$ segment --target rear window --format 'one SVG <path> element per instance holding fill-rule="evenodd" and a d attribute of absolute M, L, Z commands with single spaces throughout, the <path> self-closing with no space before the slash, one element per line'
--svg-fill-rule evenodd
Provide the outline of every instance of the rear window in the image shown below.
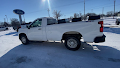
<path fill-rule="evenodd" d="M 56 19 L 47 19 L 47 25 L 57 24 L 55 23 L 57 23 Z"/>

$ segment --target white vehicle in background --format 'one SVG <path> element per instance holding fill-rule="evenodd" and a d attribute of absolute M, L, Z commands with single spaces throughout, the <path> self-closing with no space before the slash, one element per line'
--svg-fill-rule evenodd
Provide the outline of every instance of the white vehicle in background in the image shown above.
<path fill-rule="evenodd" d="M 1 26 L 0 27 L 0 31 L 3 31 L 9 29 L 7 27 Z"/>
<path fill-rule="evenodd" d="M 116 25 L 119 25 L 120 23 L 120 17 L 117 17 L 116 21 Z"/>
<path fill-rule="evenodd" d="M 103 19 L 91 20 L 93 19 L 86 21 L 80 21 L 80 20 L 77 22 L 65 23 L 61 23 L 57 24 L 56 21 L 57 20 L 53 18 L 43 17 L 44 18 L 39 18 L 33 21 L 30 25 L 25 28 L 20 28 L 18 31 L 19 38 L 24 45 L 25 43 L 25 45 L 29 43 L 29 41 L 50 41 L 48 40 L 57 41 L 63 41 L 63 40 L 65 41 L 65 45 L 67 49 L 72 50 L 78 50 L 80 48 L 81 42 L 80 40 L 83 38 L 84 40 L 84 42 L 94 42 L 98 43 L 101 42 L 105 42 L 105 35 L 103 33 Z"/>

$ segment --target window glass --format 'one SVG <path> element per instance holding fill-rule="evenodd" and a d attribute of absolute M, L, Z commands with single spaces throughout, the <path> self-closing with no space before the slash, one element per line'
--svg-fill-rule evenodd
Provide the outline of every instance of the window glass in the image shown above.
<path fill-rule="evenodd" d="M 57 23 L 56 19 L 47 19 L 47 25 L 57 24 L 55 23 Z"/>
<path fill-rule="evenodd" d="M 30 26 L 33 27 L 40 27 L 42 22 L 42 19 L 37 19 L 39 20 L 34 21 L 32 25 Z"/>

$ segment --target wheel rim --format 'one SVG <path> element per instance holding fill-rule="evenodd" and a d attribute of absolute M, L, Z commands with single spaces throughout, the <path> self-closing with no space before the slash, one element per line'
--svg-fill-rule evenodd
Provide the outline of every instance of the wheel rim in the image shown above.
<path fill-rule="evenodd" d="M 72 39 L 69 39 L 67 42 L 68 47 L 72 48 L 76 48 L 78 44 L 76 40 Z"/>
<path fill-rule="evenodd" d="M 24 37 L 22 37 L 21 40 L 23 43 L 26 43 L 26 38 Z"/>

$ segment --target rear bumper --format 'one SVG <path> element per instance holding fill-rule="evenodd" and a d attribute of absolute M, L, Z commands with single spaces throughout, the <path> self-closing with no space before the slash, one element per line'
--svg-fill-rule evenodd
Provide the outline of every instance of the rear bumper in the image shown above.
<path fill-rule="evenodd" d="M 99 36 L 94 39 L 94 42 L 97 43 L 101 42 L 105 42 L 105 40 L 106 36 L 104 34 L 103 36 Z"/>

